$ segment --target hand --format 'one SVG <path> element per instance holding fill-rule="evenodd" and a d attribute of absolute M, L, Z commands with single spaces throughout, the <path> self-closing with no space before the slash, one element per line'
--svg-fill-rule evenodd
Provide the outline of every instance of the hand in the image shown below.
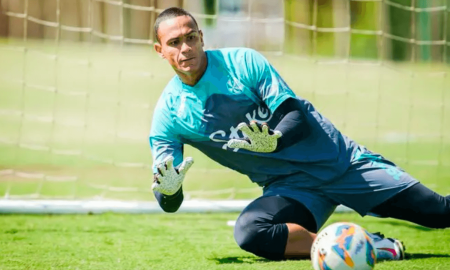
<path fill-rule="evenodd" d="M 250 123 L 250 127 L 245 123 L 240 123 L 237 127 L 237 129 L 243 132 L 248 138 L 248 140 L 244 139 L 232 139 L 228 141 L 227 146 L 231 148 L 237 148 L 244 149 L 255 152 L 266 153 L 273 152 L 277 147 L 277 141 L 283 134 L 279 131 L 274 131 L 274 134 L 269 134 L 269 128 L 267 124 L 263 122 L 261 130 L 260 130 L 255 120 Z"/>
<path fill-rule="evenodd" d="M 172 195 L 176 193 L 180 189 L 186 173 L 194 162 L 193 158 L 187 157 L 181 164 L 178 169 L 173 167 L 173 156 L 168 156 L 164 161 L 157 166 L 158 174 L 155 174 L 154 181 L 152 185 L 152 189 L 166 195 Z"/>

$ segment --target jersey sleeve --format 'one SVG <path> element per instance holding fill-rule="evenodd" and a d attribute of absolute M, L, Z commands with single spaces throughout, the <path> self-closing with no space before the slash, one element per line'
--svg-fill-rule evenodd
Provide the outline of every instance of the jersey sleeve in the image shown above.
<path fill-rule="evenodd" d="M 174 121 L 172 121 L 170 106 L 169 102 L 162 96 L 161 96 L 154 111 L 149 138 L 153 161 L 153 173 L 157 173 L 156 165 L 162 163 L 167 156 L 174 156 L 174 166 L 177 166 L 182 163 L 183 157 L 183 145 L 179 137 L 176 132 L 176 128 L 174 126 Z"/>
<path fill-rule="evenodd" d="M 291 97 L 296 98 L 295 93 L 293 92 L 275 69 L 264 56 L 255 50 L 249 49 L 245 53 L 244 69 L 246 69 L 247 84 L 251 87 L 252 91 L 256 91 L 256 93 L 267 106 L 273 114 L 282 102 Z"/>

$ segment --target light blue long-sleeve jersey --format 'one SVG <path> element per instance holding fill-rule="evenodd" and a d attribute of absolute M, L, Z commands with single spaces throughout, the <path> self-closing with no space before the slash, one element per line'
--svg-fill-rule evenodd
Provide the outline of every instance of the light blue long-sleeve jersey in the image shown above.
<path fill-rule="evenodd" d="M 183 158 L 183 144 L 188 144 L 198 149 L 212 159 L 223 165 L 246 175 L 253 181 L 262 186 L 281 177 L 297 174 L 302 176 L 306 186 L 312 184 L 306 182 L 328 182 L 342 175 L 350 165 L 351 156 L 356 144 L 338 131 L 330 121 L 322 116 L 307 100 L 297 97 L 272 66 L 261 54 L 251 49 L 239 48 L 206 51 L 208 63 L 205 73 L 197 84 L 193 86 L 185 85 L 176 75 L 166 86 L 155 108 L 150 135 L 150 143 L 153 159 L 153 171 L 157 172 L 155 165 L 161 163 L 168 154 L 174 156 L 174 164 L 179 165 Z M 258 153 L 240 149 L 231 149 L 227 147 L 227 141 L 233 138 L 241 138 L 245 136 L 236 128 L 241 121 L 248 123 L 253 120 L 268 123 L 269 127 L 275 128 L 283 116 L 276 112 L 277 107 L 288 98 L 295 98 L 306 117 L 309 128 L 309 136 L 278 152 L 270 153 Z"/>

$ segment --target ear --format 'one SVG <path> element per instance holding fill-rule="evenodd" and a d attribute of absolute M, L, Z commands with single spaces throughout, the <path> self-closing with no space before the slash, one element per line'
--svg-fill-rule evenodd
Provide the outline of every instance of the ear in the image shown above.
<path fill-rule="evenodd" d="M 200 40 L 203 48 L 204 45 L 203 34 L 203 33 L 200 29 L 199 32 Z"/>
<path fill-rule="evenodd" d="M 154 43 L 154 49 L 158 54 L 160 57 L 164 59 L 165 58 L 162 52 L 162 48 L 161 44 L 157 43 Z"/>

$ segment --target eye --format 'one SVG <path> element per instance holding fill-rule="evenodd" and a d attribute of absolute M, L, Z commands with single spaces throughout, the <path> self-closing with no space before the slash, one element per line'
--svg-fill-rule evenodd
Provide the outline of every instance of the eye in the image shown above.
<path fill-rule="evenodd" d="M 178 40 L 174 40 L 169 42 L 169 46 L 177 46 L 179 42 Z"/>

